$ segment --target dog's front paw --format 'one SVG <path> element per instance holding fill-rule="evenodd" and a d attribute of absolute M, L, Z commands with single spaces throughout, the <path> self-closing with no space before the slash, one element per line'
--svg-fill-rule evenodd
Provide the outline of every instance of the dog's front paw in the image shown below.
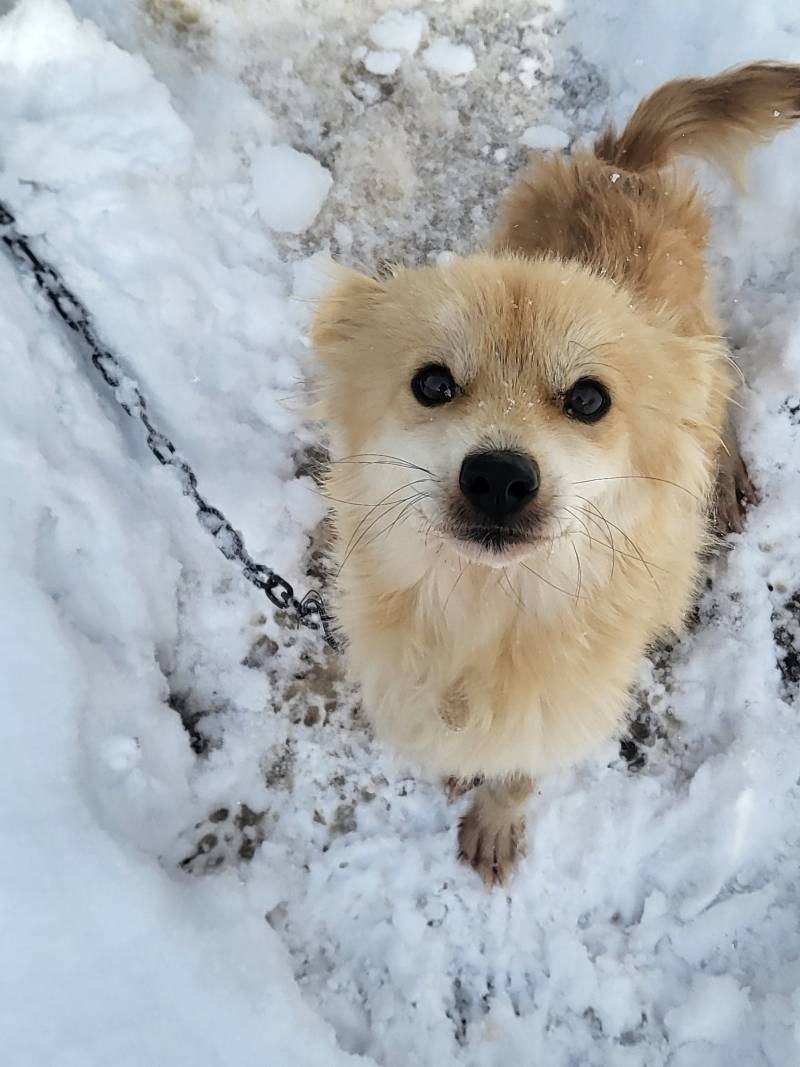
<path fill-rule="evenodd" d="M 726 466 L 718 475 L 716 489 L 715 512 L 716 526 L 719 534 L 742 533 L 747 507 L 758 502 L 758 496 L 743 461 L 737 457 L 736 461 Z"/>
<path fill-rule="evenodd" d="M 442 788 L 449 803 L 453 803 L 462 798 L 469 792 L 481 785 L 483 781 L 483 776 L 474 776 L 462 777 L 450 776 L 442 780 Z"/>
<path fill-rule="evenodd" d="M 478 873 L 488 888 L 504 885 L 516 867 L 519 859 L 525 853 L 525 819 L 517 813 L 509 813 L 507 818 L 499 819 L 495 816 L 487 820 L 484 805 L 477 801 L 460 821 L 458 835 L 459 859 L 468 864 Z"/>
<path fill-rule="evenodd" d="M 738 442 L 733 430 L 729 428 L 724 437 L 725 443 L 718 470 L 715 490 L 714 509 L 715 524 L 718 534 L 742 533 L 747 508 L 758 503 L 758 495 L 739 450 Z"/>

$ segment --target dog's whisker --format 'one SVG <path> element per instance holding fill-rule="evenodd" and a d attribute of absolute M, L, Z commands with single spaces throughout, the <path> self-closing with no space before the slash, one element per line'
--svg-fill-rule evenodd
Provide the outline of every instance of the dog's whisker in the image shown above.
<path fill-rule="evenodd" d="M 576 510 L 565 505 L 561 505 L 561 509 L 566 513 L 566 515 L 580 526 L 580 530 L 576 531 L 587 537 L 590 540 L 606 548 L 613 553 L 614 549 L 613 540 L 607 541 L 592 536 L 589 529 L 584 520 Z M 588 516 L 596 523 L 598 521 L 592 516 Z M 558 522 L 558 516 L 554 516 Z"/>
<path fill-rule="evenodd" d="M 414 508 L 418 502 L 419 496 L 405 502 L 406 506 L 395 516 L 388 526 L 379 531 L 366 543 L 364 547 L 368 547 L 373 544 L 380 538 L 384 536 L 388 536 L 396 527 Z"/>
<path fill-rule="evenodd" d="M 348 561 L 361 544 L 366 536 L 370 533 L 374 526 L 394 510 L 401 507 L 407 503 L 409 499 L 408 496 L 385 506 L 381 512 L 361 531 L 358 537 L 350 546 L 346 551 L 342 560 L 338 573 L 340 575 Z"/>
<path fill-rule="evenodd" d="M 570 539 L 570 544 L 575 555 L 577 570 L 577 587 L 575 595 L 576 602 L 580 599 L 580 595 L 582 588 L 582 568 L 578 551 L 572 539 Z"/>
<path fill-rule="evenodd" d="M 612 522 L 608 518 L 593 501 L 579 495 L 575 494 L 576 500 L 582 501 L 584 506 L 576 504 L 575 509 L 581 513 L 585 518 L 602 530 L 604 526 L 608 539 L 607 544 L 612 552 L 612 577 L 613 575 L 613 562 L 618 551 L 612 529 L 616 529 L 622 537 L 629 541 L 628 535 Z"/>
<path fill-rule="evenodd" d="M 581 526 L 583 531 L 588 535 L 589 531 L 588 528 L 582 518 L 566 505 L 561 505 L 561 510 L 565 512 L 569 518 L 576 522 Z M 564 528 L 560 524 L 560 520 L 557 515 L 553 515 L 555 519 L 560 525 L 560 530 Z"/>
<path fill-rule="evenodd" d="M 645 565 L 656 568 L 664 573 L 667 573 L 665 569 L 649 560 L 645 560 L 635 554 L 616 548 L 616 554 L 621 558 L 638 564 Z M 589 535 L 582 531 L 576 531 L 576 534 L 582 537 L 586 537 L 590 542 L 608 550 L 609 546 L 605 542 Z"/>
<path fill-rule="evenodd" d="M 502 574 L 505 579 L 513 598 L 522 612 L 527 615 L 528 611 L 523 601 L 519 592 L 515 590 L 509 576 L 505 566 L 502 570 Z"/>
<path fill-rule="evenodd" d="M 633 550 L 637 558 L 645 568 L 651 579 L 655 582 L 649 563 L 644 557 L 637 543 L 620 527 L 609 520 L 596 504 L 583 498 L 588 505 L 594 510 L 606 526 L 616 530 Z"/>
<path fill-rule="evenodd" d="M 503 585 L 504 571 L 501 571 L 496 581 L 495 586 L 504 596 L 510 599 L 513 599 L 513 589 L 511 597 L 509 597 L 509 593 L 505 586 Z"/>
<path fill-rule="evenodd" d="M 390 502 L 383 505 L 383 509 L 366 527 L 362 529 L 359 535 L 355 532 L 348 543 L 338 574 L 340 575 L 346 563 L 375 525 L 397 508 L 401 507 L 416 497 L 413 493 L 411 497 L 404 497 L 399 500 Z M 365 522 L 370 518 L 379 505 L 369 511 L 361 521 L 357 530 L 363 527 Z"/>
<path fill-rule="evenodd" d="M 323 490 L 316 489 L 309 486 L 303 486 L 308 491 L 325 500 L 348 506 L 373 508 L 381 505 L 387 499 L 374 503 L 341 499 L 333 496 Z M 408 483 L 402 487 L 404 489 L 432 480 L 427 478 L 421 478 Z M 394 491 L 400 491 L 399 489 Z"/>
<path fill-rule="evenodd" d="M 400 510 L 392 519 L 388 525 L 384 527 L 365 543 L 363 547 L 368 547 L 376 542 L 380 538 L 391 533 L 422 500 L 429 499 L 428 494 L 417 491 L 413 491 L 411 495 L 388 505 L 381 514 L 376 517 L 363 532 L 360 538 L 352 547 L 343 561 L 339 571 L 340 575 L 346 562 L 363 542 L 368 533 L 372 530 L 377 523 L 388 516 L 390 512 L 400 507 Z"/>
<path fill-rule="evenodd" d="M 341 459 L 329 461 L 328 466 L 332 467 L 341 466 L 387 466 L 396 467 L 402 469 L 419 471 L 421 473 L 425 473 L 431 476 L 429 472 L 415 464 L 401 461 L 385 459 Z"/>
<path fill-rule="evenodd" d="M 378 465 L 383 463 L 400 465 L 415 469 L 433 477 L 433 472 L 429 469 L 404 458 L 380 453 L 358 453 L 343 457 L 333 462 L 340 463 L 354 462 L 360 460 L 372 460 Z"/>
<path fill-rule="evenodd" d="M 606 524 L 607 541 L 592 537 L 589 528 L 577 512 L 566 505 L 562 505 L 563 510 L 576 522 L 580 525 L 581 529 L 575 532 L 584 536 L 592 543 L 597 544 L 611 552 L 608 582 L 613 580 L 616 562 L 616 555 L 620 550 L 616 547 L 610 527 Z M 597 519 L 585 509 L 581 509 L 588 518 L 599 527 L 602 533 L 602 527 Z"/>
<path fill-rule="evenodd" d="M 396 510 L 404 507 L 409 503 L 409 499 L 405 498 L 394 503 L 389 509 L 385 510 L 373 520 L 373 521 L 362 533 L 357 541 L 345 555 L 337 572 L 337 579 L 341 577 L 346 566 L 359 548 L 365 544 L 365 540 L 373 529 L 381 520 L 386 518 L 392 510 Z M 372 543 L 384 531 L 379 530 L 377 535 L 367 541 L 365 547 Z"/>
<path fill-rule="evenodd" d="M 459 572 L 443 605 L 442 612 L 446 614 L 447 607 L 452 596 L 456 588 L 464 575 L 465 571 L 464 561 L 459 558 Z"/>
<path fill-rule="evenodd" d="M 519 561 L 519 565 L 524 569 L 528 571 L 538 579 L 553 589 L 563 594 L 571 599 L 586 599 L 582 597 L 575 598 L 575 592 L 564 589 L 547 579 L 523 561 Z"/>
<path fill-rule="evenodd" d="M 625 538 L 626 534 L 612 523 L 594 502 L 576 494 L 576 498 L 583 501 L 586 506 L 580 509 L 580 505 L 576 505 L 586 517 L 598 525 L 602 523 L 605 529 L 612 552 L 612 560 L 609 580 L 613 579 L 616 566 L 616 559 L 618 550 L 612 529 L 616 529 Z"/>
<path fill-rule="evenodd" d="M 607 547 L 611 550 L 611 564 L 609 576 L 609 582 L 613 579 L 616 563 L 616 556 L 617 550 L 610 523 L 602 512 L 587 498 L 574 494 L 578 500 L 581 500 L 591 508 L 595 512 L 594 516 L 588 508 L 578 508 L 586 518 L 602 529 L 601 522 L 605 525 L 605 531 L 608 537 Z"/>
<path fill-rule="evenodd" d="M 575 534 L 586 538 L 589 542 L 618 555 L 623 559 L 629 560 L 641 564 L 646 563 L 650 566 L 663 571 L 666 573 L 662 567 L 650 560 L 644 560 L 639 556 L 621 549 L 610 544 L 605 540 L 592 536 L 580 517 L 576 512 L 571 509 L 564 507 L 564 510 L 583 528 L 574 531 Z M 594 519 L 594 517 L 587 514 L 587 517 Z"/>
<path fill-rule="evenodd" d="M 557 515 L 552 516 L 557 524 L 558 522 L 559 531 L 557 535 L 555 533 L 551 534 L 550 545 L 548 553 L 548 560 L 550 560 L 555 549 L 555 544 L 558 535 L 559 539 L 564 537 L 565 533 L 563 525 L 560 519 Z"/>
<path fill-rule="evenodd" d="M 362 518 L 356 526 L 353 531 L 350 538 L 345 546 L 343 556 L 343 565 L 349 557 L 351 553 L 357 545 L 362 531 L 374 514 L 380 508 L 381 510 L 375 518 L 376 522 L 381 516 L 381 514 L 385 514 L 394 506 L 400 502 L 388 499 L 372 507 Z"/>
<path fill-rule="evenodd" d="M 644 567 L 654 585 L 658 588 L 658 584 L 652 572 L 650 564 L 645 558 L 636 542 L 622 529 L 607 518 L 600 510 L 595 503 L 585 498 L 576 495 L 578 499 L 582 500 L 599 515 L 603 522 L 609 527 L 615 529 L 632 549 Z"/>
<path fill-rule="evenodd" d="M 621 475 L 619 476 L 607 476 L 578 480 L 573 483 L 575 485 L 581 485 L 607 481 L 632 480 L 641 480 L 668 485 L 678 489 L 684 492 L 695 500 L 699 499 L 695 493 L 679 483 L 663 478 L 653 476 L 641 475 Z"/>
<path fill-rule="evenodd" d="M 414 486 L 419 484 L 426 479 L 417 479 L 392 490 L 380 501 L 373 505 L 369 505 L 370 509 L 362 518 L 356 526 L 350 540 L 345 548 L 345 553 L 347 553 L 356 537 L 364 524 L 369 520 L 373 511 L 379 507 L 388 505 L 392 503 L 391 498 L 396 494 L 410 489 L 414 491 Z"/>

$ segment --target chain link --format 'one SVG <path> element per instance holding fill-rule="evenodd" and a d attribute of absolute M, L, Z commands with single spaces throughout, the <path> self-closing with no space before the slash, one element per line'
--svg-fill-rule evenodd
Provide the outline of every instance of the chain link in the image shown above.
<path fill-rule="evenodd" d="M 245 579 L 263 592 L 275 607 L 292 612 L 300 624 L 320 632 L 328 645 L 337 651 L 337 645 L 321 595 L 314 589 L 299 600 L 290 582 L 268 567 L 255 562 L 247 550 L 240 532 L 234 528 L 221 511 L 209 503 L 199 491 L 196 475 L 170 439 L 155 426 L 151 420 L 146 399 L 137 383 L 124 373 L 116 357 L 102 345 L 94 329 L 89 312 L 67 287 L 58 271 L 35 254 L 27 238 L 19 233 L 13 213 L 0 200 L 0 236 L 19 266 L 33 278 L 51 303 L 60 319 L 83 340 L 93 365 L 113 392 L 116 400 L 127 415 L 140 421 L 146 432 L 146 444 L 160 464 L 172 467 L 177 471 L 183 494 L 194 504 L 199 522 L 213 538 L 217 547 L 227 559 L 238 564 Z"/>

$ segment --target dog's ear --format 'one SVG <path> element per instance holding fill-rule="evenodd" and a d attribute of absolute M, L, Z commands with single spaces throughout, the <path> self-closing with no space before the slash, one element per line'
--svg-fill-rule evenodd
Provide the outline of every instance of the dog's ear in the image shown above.
<path fill-rule="evenodd" d="M 385 285 L 356 271 L 340 267 L 335 267 L 333 288 L 320 298 L 311 333 L 314 347 L 322 356 L 328 350 L 351 340 L 356 332 L 365 322 L 387 293 Z"/>

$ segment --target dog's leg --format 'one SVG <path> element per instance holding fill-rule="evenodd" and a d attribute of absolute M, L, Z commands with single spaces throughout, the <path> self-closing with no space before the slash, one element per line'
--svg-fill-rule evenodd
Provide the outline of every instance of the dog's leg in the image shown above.
<path fill-rule="evenodd" d="M 459 857 L 475 869 L 488 887 L 503 885 L 514 869 L 519 857 L 525 850 L 525 832 L 524 805 L 533 788 L 532 780 L 522 774 L 505 779 L 488 781 L 479 786 L 472 805 L 460 822 L 458 835 Z"/>
<path fill-rule="evenodd" d="M 758 498 L 744 462 L 741 457 L 737 437 L 729 419 L 723 435 L 723 446 L 720 450 L 720 456 L 715 491 L 714 516 L 717 532 L 723 535 L 733 532 L 738 533 L 742 531 L 747 506 L 758 503 Z"/>

